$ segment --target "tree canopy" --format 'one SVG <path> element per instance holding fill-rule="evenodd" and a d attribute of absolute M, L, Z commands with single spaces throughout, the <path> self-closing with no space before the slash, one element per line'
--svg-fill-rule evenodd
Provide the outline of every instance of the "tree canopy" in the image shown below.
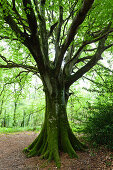
<path fill-rule="evenodd" d="M 111 46 L 113 45 L 112 40 L 112 30 L 113 32 L 112 19 L 113 15 L 112 13 L 113 9 L 113 5 L 111 0 L 107 1 L 95 1 L 91 0 L 77 1 L 63 1 L 58 0 L 54 1 L 41 1 L 33 0 L 35 1 L 27 0 L 29 1 L 9 0 L 4 0 L 0 2 L 0 9 L 1 13 L 0 22 L 1 27 L 0 30 L 0 40 L 6 40 L 11 45 L 13 45 L 13 50 L 18 43 L 21 43 L 20 48 L 24 48 L 20 53 L 13 54 L 14 58 L 9 54 L 8 56 L 0 54 L 1 61 L 0 68 L 10 68 L 19 67 L 23 68 L 28 71 L 31 71 L 37 74 L 39 73 L 42 75 L 48 69 L 52 69 L 57 77 L 60 73 L 61 67 L 63 73 L 66 78 L 66 86 L 69 87 L 72 83 L 78 79 L 89 70 L 102 58 L 101 56 L 104 51 L 108 49 L 112 50 Z M 33 56 L 35 63 L 30 62 L 31 58 L 26 55 L 26 56 L 21 53 L 27 50 L 22 46 L 25 45 Z M 37 52 L 37 56 L 32 48 L 30 43 L 33 43 L 36 48 Z"/>

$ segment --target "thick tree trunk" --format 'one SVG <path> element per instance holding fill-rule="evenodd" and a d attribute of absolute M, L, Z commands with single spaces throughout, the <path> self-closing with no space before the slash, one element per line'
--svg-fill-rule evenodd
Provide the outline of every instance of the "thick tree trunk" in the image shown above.
<path fill-rule="evenodd" d="M 41 155 L 42 158 L 50 160 L 55 160 L 57 168 L 58 167 L 60 167 L 60 162 L 59 151 L 62 151 L 68 153 L 71 158 L 76 157 L 77 157 L 75 150 L 80 150 L 84 148 L 84 146 L 77 140 L 72 131 L 70 128 L 68 121 L 66 110 L 65 93 L 66 92 L 62 89 L 57 89 L 55 94 L 50 96 L 48 92 L 45 92 L 46 96 L 46 104 L 45 119 L 42 130 L 41 131 L 39 135 L 29 147 L 24 150 L 27 154 L 28 158 L 29 157 L 37 155 Z"/>

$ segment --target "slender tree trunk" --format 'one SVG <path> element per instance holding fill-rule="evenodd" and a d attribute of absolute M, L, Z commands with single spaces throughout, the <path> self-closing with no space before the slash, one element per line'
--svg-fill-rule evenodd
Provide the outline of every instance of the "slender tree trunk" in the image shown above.
<path fill-rule="evenodd" d="M 23 119 L 21 123 L 21 127 L 25 127 L 25 119 L 26 113 L 24 109 L 23 115 Z"/>
<path fill-rule="evenodd" d="M 2 123 L 2 127 L 6 127 L 7 122 L 6 119 L 6 109 L 4 112 L 4 115 Z"/>
<path fill-rule="evenodd" d="M 29 157 L 36 155 L 41 155 L 42 158 L 50 160 L 55 160 L 57 167 L 60 167 L 60 162 L 59 151 L 62 151 L 68 153 L 71 158 L 76 157 L 77 157 L 76 152 L 74 151 L 83 149 L 84 147 L 76 138 L 73 133 L 69 125 L 67 115 L 66 108 L 65 91 L 62 87 L 62 89 L 56 88 L 54 94 L 50 95 L 49 94 L 48 92 L 45 92 L 46 100 L 46 104 L 45 119 L 42 130 L 41 131 L 39 135 L 29 147 L 24 150 L 27 154 L 28 158 Z"/>
<path fill-rule="evenodd" d="M 17 106 L 17 102 L 14 102 L 14 108 L 13 121 L 13 126 L 16 126 L 16 112 Z"/>

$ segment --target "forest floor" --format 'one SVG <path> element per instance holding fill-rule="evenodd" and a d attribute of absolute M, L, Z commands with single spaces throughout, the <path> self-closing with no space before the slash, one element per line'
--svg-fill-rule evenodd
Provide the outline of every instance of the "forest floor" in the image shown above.
<path fill-rule="evenodd" d="M 22 150 L 26 147 L 36 138 L 38 134 L 34 132 L 18 132 L 20 133 L 8 134 L 0 134 L 0 170 L 53 170 L 57 169 L 55 166 L 54 162 L 48 163 L 48 162 L 44 160 L 40 160 L 40 158 L 39 157 L 25 158 L 27 157 L 23 154 Z M 101 147 L 100 149 L 89 149 L 85 152 L 77 152 L 79 159 L 70 159 L 67 154 L 61 153 L 61 170 L 108 170 L 113 170 L 113 152 L 108 151 L 105 147 Z"/>

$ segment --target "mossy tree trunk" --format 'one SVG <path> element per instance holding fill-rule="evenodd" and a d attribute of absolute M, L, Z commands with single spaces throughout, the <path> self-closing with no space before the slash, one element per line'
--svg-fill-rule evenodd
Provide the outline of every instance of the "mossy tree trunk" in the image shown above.
<path fill-rule="evenodd" d="M 59 152 L 62 151 L 66 153 L 68 153 L 71 158 L 76 157 L 77 159 L 76 150 L 80 150 L 83 149 L 84 146 L 80 143 L 74 135 L 69 125 L 68 119 L 67 116 L 66 107 L 67 103 L 65 89 L 63 88 L 58 88 L 58 87 L 54 89 L 54 93 L 51 95 L 46 91 L 45 90 L 46 101 L 46 105 L 45 118 L 44 122 L 43 127 L 39 135 L 29 147 L 24 150 L 27 154 L 28 158 L 29 157 L 37 155 L 41 155 L 41 158 L 47 159 L 50 161 L 53 159 L 56 163 L 57 167 L 60 167 L 60 161 Z"/>

